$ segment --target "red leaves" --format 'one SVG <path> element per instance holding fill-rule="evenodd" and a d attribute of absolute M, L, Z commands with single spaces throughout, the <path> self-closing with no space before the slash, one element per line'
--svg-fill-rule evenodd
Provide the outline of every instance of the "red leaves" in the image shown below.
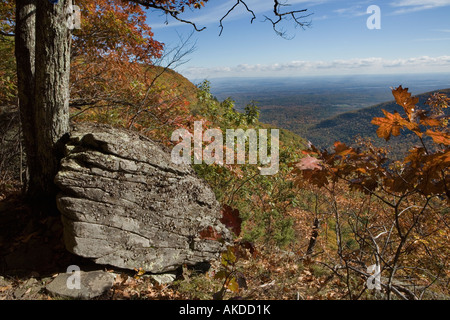
<path fill-rule="evenodd" d="M 242 220 L 240 217 L 239 210 L 231 208 L 230 206 L 226 205 L 224 205 L 222 211 L 222 218 L 219 220 L 237 236 L 239 236 L 241 232 L 241 228 Z"/>
<path fill-rule="evenodd" d="M 222 209 L 222 217 L 220 220 L 223 224 L 237 236 L 239 236 L 241 232 L 241 228 L 242 220 L 240 216 L 239 210 L 233 208 L 225 204 Z M 200 239 L 211 240 L 219 240 L 223 237 L 212 227 L 210 226 L 205 229 L 199 232 Z"/>
<path fill-rule="evenodd" d="M 80 0 L 77 4 L 81 7 L 82 13 L 82 28 L 76 31 L 72 49 L 75 56 L 108 56 L 112 53 L 116 54 L 121 61 L 130 61 L 137 60 L 142 62 L 151 63 L 152 59 L 156 57 L 160 57 L 162 53 L 163 44 L 153 39 L 153 34 L 150 27 L 146 22 L 146 14 L 142 7 L 131 3 L 122 1 L 90 0 Z"/>
<path fill-rule="evenodd" d="M 212 227 L 210 226 L 205 229 L 201 231 L 200 232 L 199 234 L 201 239 L 208 240 L 219 240 L 221 239 L 221 235 Z"/>
<path fill-rule="evenodd" d="M 312 170 L 316 169 L 321 170 L 322 168 L 320 165 L 321 161 L 319 159 L 309 156 L 307 156 L 299 161 L 299 162 L 295 164 L 296 168 L 297 168 L 300 170 Z"/>

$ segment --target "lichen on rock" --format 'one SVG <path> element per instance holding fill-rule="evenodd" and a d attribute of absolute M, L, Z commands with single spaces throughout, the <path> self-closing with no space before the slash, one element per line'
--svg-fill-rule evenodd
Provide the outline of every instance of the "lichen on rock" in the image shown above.
<path fill-rule="evenodd" d="M 66 152 L 55 180 L 60 192 L 57 197 L 57 204 L 62 216 L 64 227 L 64 238 L 67 249 L 77 255 L 93 259 L 96 263 L 105 264 L 127 269 L 142 268 L 147 271 L 157 273 L 172 271 L 184 264 L 191 265 L 215 259 L 224 248 L 225 243 L 201 238 L 199 232 L 211 226 L 226 240 L 230 240 L 230 233 L 220 221 L 220 207 L 211 188 L 197 176 L 190 166 L 171 163 L 170 153 L 151 140 L 134 132 L 99 124 L 83 123 L 72 126 L 70 138 L 66 145 Z"/>

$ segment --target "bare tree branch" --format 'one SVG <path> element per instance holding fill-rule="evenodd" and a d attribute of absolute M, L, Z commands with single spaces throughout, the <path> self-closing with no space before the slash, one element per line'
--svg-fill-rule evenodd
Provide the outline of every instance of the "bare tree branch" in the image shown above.
<path fill-rule="evenodd" d="M 6 33 L 0 30 L 0 36 L 10 37 L 14 37 L 16 35 L 14 34 Z"/>
<path fill-rule="evenodd" d="M 307 9 L 295 10 L 285 12 L 281 12 L 281 7 L 291 6 L 286 3 L 281 3 L 277 0 L 274 0 L 274 6 L 273 13 L 278 18 L 274 20 L 265 15 L 265 21 L 269 21 L 272 23 L 274 31 L 281 37 L 286 38 L 286 32 L 281 30 L 277 29 L 277 26 L 282 20 L 290 17 L 295 23 L 296 27 L 299 26 L 304 29 L 306 27 L 310 27 L 312 22 L 302 22 L 301 19 L 304 19 L 312 15 L 312 14 L 303 15 L 306 11 L 307 13 Z"/>
<path fill-rule="evenodd" d="M 302 21 L 313 14 L 304 14 L 308 9 L 294 10 L 285 12 L 281 12 L 282 7 L 291 6 L 286 3 L 282 3 L 278 0 L 273 0 L 274 7 L 273 8 L 273 12 L 276 18 L 272 18 L 265 16 L 265 21 L 270 21 L 276 34 L 286 39 L 286 32 L 278 28 L 280 22 L 284 20 L 293 20 L 296 27 L 300 26 L 301 28 L 310 27 L 311 22 Z M 196 31 L 203 31 L 206 27 L 199 28 L 194 22 L 181 18 L 180 15 L 183 10 L 176 10 L 173 6 L 161 4 L 156 1 L 148 0 L 129 0 L 127 1 L 142 5 L 148 9 L 152 9 L 159 10 L 172 17 L 178 21 L 192 25 Z M 247 4 L 245 0 L 236 0 L 236 2 L 225 14 L 220 20 L 219 23 L 220 31 L 219 36 L 222 35 L 224 28 L 223 22 L 239 5 L 243 5 L 247 11 L 251 14 L 251 24 L 256 18 L 256 14 Z"/>
<path fill-rule="evenodd" d="M 178 10 L 167 7 L 161 4 L 155 3 L 155 1 L 147 0 L 128 0 L 129 2 L 133 2 L 141 5 L 147 8 L 148 9 L 150 8 L 162 11 L 166 14 L 170 15 L 173 18 L 183 23 L 189 24 L 193 26 L 195 30 L 199 32 L 204 30 L 207 27 L 199 28 L 198 28 L 196 24 L 194 22 L 180 18 L 179 16 L 182 12 Z"/>
<path fill-rule="evenodd" d="M 248 6 L 245 2 L 241 0 L 237 0 L 236 4 L 231 8 L 230 8 L 224 16 L 220 19 L 220 23 L 219 27 L 221 28 L 219 35 L 219 36 L 222 35 L 223 29 L 224 29 L 223 25 L 223 21 L 239 4 L 243 4 L 248 12 L 252 14 L 251 24 L 256 18 L 256 17 L 255 13 L 251 10 L 250 10 Z"/>

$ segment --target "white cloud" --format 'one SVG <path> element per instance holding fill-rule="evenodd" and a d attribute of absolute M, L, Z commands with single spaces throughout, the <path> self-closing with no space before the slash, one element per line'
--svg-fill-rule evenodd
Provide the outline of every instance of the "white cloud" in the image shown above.
<path fill-rule="evenodd" d="M 356 5 L 350 7 L 338 9 L 334 10 L 334 12 L 340 15 L 346 16 L 349 17 L 358 16 L 362 16 L 367 14 L 367 7 L 364 7 L 360 5 Z"/>
<path fill-rule="evenodd" d="M 435 57 L 423 56 L 405 59 L 387 59 L 376 57 L 326 61 L 294 61 L 287 63 L 265 64 L 243 64 L 232 67 L 213 67 L 209 68 L 199 67 L 193 67 L 183 70 L 179 70 L 182 74 L 191 79 L 226 77 L 239 77 L 243 75 L 247 77 L 265 77 L 288 76 L 313 75 L 352 74 L 412 73 L 429 72 L 450 72 L 450 56 L 443 56 Z"/>
<path fill-rule="evenodd" d="M 450 6 L 450 0 L 399 0 L 391 3 L 391 6 L 400 8 L 392 13 L 399 14 L 427 10 L 446 6 Z"/>
<path fill-rule="evenodd" d="M 414 39 L 414 41 L 418 41 L 421 42 L 426 41 L 424 42 L 439 41 L 446 41 L 450 40 L 450 38 L 448 37 L 443 37 L 441 38 L 424 38 Z"/>

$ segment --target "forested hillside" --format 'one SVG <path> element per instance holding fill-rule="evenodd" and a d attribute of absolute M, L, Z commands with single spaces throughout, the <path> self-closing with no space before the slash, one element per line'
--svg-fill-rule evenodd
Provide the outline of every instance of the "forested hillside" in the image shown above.
<path fill-rule="evenodd" d="M 335 141 L 340 141 L 347 144 L 353 144 L 356 137 L 372 139 L 376 145 L 383 146 L 388 146 L 396 152 L 404 154 L 413 145 L 418 143 L 418 139 L 411 133 L 404 131 L 402 136 L 394 137 L 387 143 L 377 138 L 376 133 L 376 126 L 371 124 L 372 118 L 383 116 L 382 109 L 392 113 L 396 111 L 401 113 L 403 108 L 394 101 L 391 101 L 355 111 L 347 112 L 320 122 L 310 127 L 305 133 L 305 137 L 318 146 L 325 148 L 332 147 Z M 418 107 L 428 109 L 426 103 L 431 95 L 437 93 L 450 94 L 450 89 L 444 89 L 415 95 L 419 98 Z"/>

